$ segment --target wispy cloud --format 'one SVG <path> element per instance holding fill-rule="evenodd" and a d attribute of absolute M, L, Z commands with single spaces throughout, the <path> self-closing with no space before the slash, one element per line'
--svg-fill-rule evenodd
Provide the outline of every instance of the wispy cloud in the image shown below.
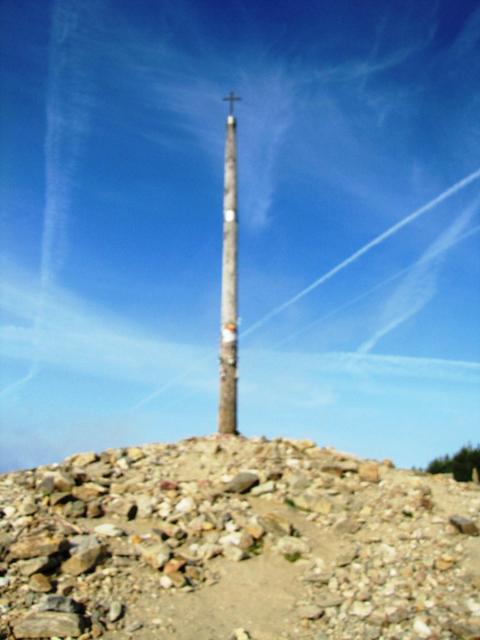
<path fill-rule="evenodd" d="M 407 45 L 403 45 L 386 51 L 381 51 L 384 37 L 380 28 L 369 52 L 364 56 L 360 56 L 339 64 L 331 66 L 315 73 L 314 78 L 323 82 L 340 83 L 354 83 L 356 90 L 363 91 L 369 80 L 382 73 L 392 69 L 402 64 L 423 49 L 428 47 L 433 36 L 432 30 L 426 37 L 418 38 Z"/>
<path fill-rule="evenodd" d="M 384 307 L 379 327 L 372 336 L 361 344 L 358 349 L 358 353 L 368 353 L 375 347 L 380 340 L 406 321 L 420 312 L 434 297 L 438 288 L 438 278 L 443 259 L 448 251 L 455 244 L 478 209 L 478 197 L 473 204 L 467 207 L 447 229 L 431 244 L 387 300 Z"/>
<path fill-rule="evenodd" d="M 311 354 L 300 352 L 283 353 L 266 350 L 256 350 L 253 354 L 264 356 L 268 371 L 278 371 L 285 375 L 286 371 L 284 366 L 280 366 L 280 362 L 292 364 L 292 376 L 293 370 L 303 369 L 305 378 L 310 379 L 317 373 L 320 380 L 325 373 L 342 375 L 346 373 L 366 373 L 376 376 L 390 375 L 401 377 L 448 379 L 460 379 L 474 383 L 480 383 L 480 363 L 472 361 L 452 360 L 437 358 L 401 356 L 394 355 L 360 354 L 353 352 L 334 352 L 322 354 Z M 350 367 L 352 356 L 355 356 L 356 371 Z"/>
<path fill-rule="evenodd" d="M 237 108 L 239 115 L 239 141 L 238 145 L 240 190 L 241 198 L 239 203 L 240 215 L 250 229 L 261 230 L 272 220 L 272 208 L 278 177 L 276 164 L 288 131 L 294 120 L 294 107 L 296 83 L 291 72 L 285 62 L 272 60 L 267 56 L 261 56 L 257 63 L 244 68 L 239 66 L 231 70 L 231 83 L 243 100 Z M 207 153 L 213 157 L 217 167 L 221 167 L 221 154 L 223 150 L 224 130 L 218 126 L 227 110 L 221 99 L 231 87 L 222 80 L 202 76 L 202 68 L 212 68 L 212 60 L 201 64 L 196 63 L 189 73 L 182 72 L 179 77 L 170 73 L 164 78 L 160 69 L 155 70 L 155 88 L 161 104 L 180 117 L 184 128 L 197 139 Z M 223 78 L 228 75 L 225 67 L 217 70 L 217 78 Z"/>
<path fill-rule="evenodd" d="M 39 277 L 39 294 L 32 322 L 32 358 L 27 374 L 2 389 L 0 397 L 17 391 L 36 376 L 40 367 L 46 308 L 46 297 L 65 259 L 67 240 L 68 214 L 79 161 L 81 156 L 84 139 L 87 133 L 92 100 L 90 75 L 87 71 L 88 63 L 88 31 L 95 23 L 91 3 L 81 1 L 67 4 L 56 0 L 53 5 L 50 34 L 48 80 L 46 98 L 46 130 L 44 146 L 45 168 L 45 202 L 44 206 Z"/>
<path fill-rule="evenodd" d="M 321 323 L 326 321 L 352 307 L 380 290 L 396 281 L 410 272 L 418 268 L 420 260 L 425 266 L 431 261 L 437 258 L 439 254 L 448 249 L 480 232 L 480 225 L 476 225 L 461 235 L 453 238 L 449 244 L 442 247 L 437 247 L 437 253 L 430 252 L 412 264 L 398 271 L 384 279 L 360 294 L 352 298 L 310 322 L 300 327 L 277 342 L 272 348 L 277 349 L 293 341 L 298 337 L 318 327 Z"/>
<path fill-rule="evenodd" d="M 381 244 L 397 233 L 404 227 L 430 211 L 455 194 L 480 178 L 480 169 L 459 181 L 432 200 L 408 215 L 372 240 L 296 294 L 283 303 L 275 307 L 261 318 L 241 332 L 240 338 L 244 339 L 261 328 L 273 318 L 296 303 L 377 246 Z M 433 259 L 437 258 L 457 242 L 462 232 L 475 211 L 477 202 L 468 208 L 448 230 L 429 249 L 418 263 L 409 272 L 406 279 L 417 283 L 419 270 L 427 274 L 431 273 L 429 266 Z M 171 388 L 175 384 L 183 382 L 195 368 L 190 367 L 175 376 L 136 403 L 132 409 L 136 410 L 156 399 Z M 383 335 L 415 313 L 412 306 L 405 317 L 397 315 L 384 329 Z M 416 304 L 422 306 L 427 303 L 427 295 L 415 297 Z M 369 351 L 371 347 L 366 343 L 359 348 L 359 352 Z"/>
<path fill-rule="evenodd" d="M 380 15 L 376 23 L 381 24 L 364 43 L 364 48 L 346 59 L 312 59 L 295 39 L 279 51 L 268 39 L 246 38 L 232 44 L 230 55 L 225 55 L 225 42 L 212 33 L 194 4 L 182 2 L 174 8 L 171 3 L 162 4 L 163 28 L 156 31 L 155 37 L 116 16 L 110 27 L 111 44 L 103 49 L 111 71 L 109 82 L 116 83 L 115 89 L 132 102 L 132 109 L 143 117 L 133 119 L 136 134 L 180 152 L 178 131 L 187 132 L 204 155 L 213 158 L 212 168 L 220 178 L 224 136 L 222 121 L 226 109 L 220 98 L 233 87 L 244 100 L 238 107 L 239 121 L 240 213 L 244 228 L 257 231 L 265 229 L 274 218 L 276 194 L 293 162 L 306 176 L 310 171 L 317 181 L 338 181 L 345 192 L 364 198 L 381 199 L 382 186 L 371 181 L 375 168 L 365 177 L 365 167 L 382 166 L 384 156 L 369 139 L 379 140 L 378 122 L 389 111 L 416 110 L 415 100 L 399 99 L 406 92 L 411 98 L 418 89 L 417 84 L 392 83 L 388 86 L 370 81 L 401 65 L 429 47 L 434 29 L 433 10 L 427 12 L 430 18 L 412 23 L 412 15 L 405 17 L 405 24 L 392 24 L 398 17 Z M 107 105 L 106 114 L 111 118 L 116 105 Z M 134 100 L 140 86 L 141 100 Z M 129 126 L 124 120 L 119 126 Z"/>
<path fill-rule="evenodd" d="M 23 376 L 15 381 L 7 385 L 0 390 L 0 398 L 8 396 L 15 393 L 15 391 L 19 389 L 24 385 L 31 381 L 38 373 L 38 367 L 35 361 L 29 368 L 27 373 Z"/>
<path fill-rule="evenodd" d="M 466 55 L 477 52 L 480 41 L 480 8 L 477 7 L 468 17 L 462 29 L 459 33 L 452 45 L 449 51 L 449 55 L 457 57 L 460 61 L 464 61 Z M 475 56 L 476 66 L 478 66 L 478 61 L 477 56 Z"/>
<path fill-rule="evenodd" d="M 217 40 L 201 22 L 194 7 L 183 6 L 177 12 L 177 19 L 153 40 L 130 25 L 118 26 L 117 37 L 122 40 L 122 47 L 108 52 L 112 65 L 122 72 L 122 88 L 135 93 L 140 82 L 142 89 L 142 105 L 138 107 L 148 114 L 145 120 L 149 126 L 140 128 L 136 133 L 171 150 L 180 151 L 177 134 L 179 130 L 187 133 L 205 156 L 213 160 L 212 170 L 221 175 L 224 140 L 224 123 L 228 109 L 222 99 L 232 88 L 243 99 L 237 106 L 239 134 L 238 142 L 240 194 L 239 209 L 245 228 L 255 232 L 264 229 L 272 218 L 272 208 L 278 181 L 277 164 L 291 126 L 297 117 L 298 106 L 295 101 L 298 84 L 295 67 L 288 55 L 276 56 L 269 52 L 269 42 L 247 41 L 232 48 L 232 55 L 225 55 L 224 43 Z M 178 24 L 178 14 L 188 14 L 188 28 L 193 35 L 190 39 L 184 35 L 184 23 Z"/>
<path fill-rule="evenodd" d="M 159 397 L 174 384 L 179 389 L 214 395 L 217 389 L 216 350 L 165 341 L 160 337 L 150 335 L 119 317 L 87 303 L 76 296 L 56 286 L 51 286 L 45 297 L 45 318 L 40 355 L 45 367 L 53 370 L 70 372 L 95 378 L 130 382 L 140 389 L 164 381 L 163 385 L 144 397 L 132 410 L 137 411 Z M 316 354 L 282 353 L 270 350 L 244 348 L 241 367 L 248 372 L 243 384 L 246 392 L 254 379 L 263 376 L 277 382 L 274 386 L 280 393 L 283 378 L 289 371 L 287 389 L 297 379 L 296 385 L 308 383 L 302 402 L 325 402 L 333 396 L 323 390 L 320 396 L 315 382 L 311 388 L 312 380 L 325 379 L 324 372 L 334 376 L 339 372 L 348 372 L 352 359 L 351 354 L 337 353 Z M 0 328 L 0 353 L 3 358 L 28 363 L 37 347 L 31 324 L 36 312 L 39 293 L 28 277 L 24 277 L 11 267 L 8 272 L 1 301 L 2 310 L 11 320 Z M 383 371 L 387 364 L 391 375 L 412 376 L 419 375 L 450 376 L 478 376 L 480 364 L 419 358 L 379 357 L 362 353 L 355 358 L 355 366 L 370 372 Z M 300 389 L 295 396 L 301 399 Z M 120 406 L 116 410 L 126 409 Z"/>
<path fill-rule="evenodd" d="M 283 303 L 277 306 L 241 333 L 244 338 L 261 328 L 274 317 L 281 313 L 322 285 L 376 247 L 382 244 L 388 239 L 396 234 L 402 229 L 430 211 L 452 196 L 480 178 L 480 169 L 479 169 L 460 180 L 424 205 L 409 214 L 380 234 L 342 261 Z"/>
<path fill-rule="evenodd" d="M 244 172 L 240 176 L 240 185 L 245 195 L 241 204 L 246 220 L 250 219 L 254 228 L 262 228 L 273 219 L 273 208 L 275 192 L 278 185 L 278 158 L 283 149 L 287 133 L 294 120 L 294 106 L 297 88 L 293 79 L 288 71 L 280 66 L 275 68 L 262 69 L 261 76 L 242 74 L 239 88 L 245 96 L 247 106 L 242 114 L 240 156 L 241 166 Z M 257 91 L 260 84 L 261 92 Z"/>
<path fill-rule="evenodd" d="M 252 229 L 263 229 L 271 219 L 273 199 L 277 183 L 276 163 L 289 126 L 293 119 L 294 83 L 288 72 L 281 64 L 267 59 L 260 67 L 242 71 L 238 69 L 233 73 L 235 89 L 243 101 L 237 109 L 239 113 L 239 176 L 241 197 L 239 205 L 241 218 Z M 221 82 L 214 83 L 198 78 L 187 79 L 179 88 L 160 82 L 162 93 L 173 111 L 183 113 L 186 125 L 210 153 L 215 149 L 223 149 L 223 130 L 217 126 L 222 120 L 220 113 L 224 107 L 220 99 L 230 87 Z M 217 135 L 216 144 L 212 141 L 213 131 Z M 214 160 L 221 166 L 218 155 Z"/>
<path fill-rule="evenodd" d="M 81 1 L 67 4 L 57 0 L 53 4 L 49 54 L 49 68 L 46 101 L 45 170 L 45 202 L 42 241 L 40 277 L 41 286 L 45 289 L 54 281 L 56 272 L 61 268 L 66 250 L 66 228 L 68 224 L 68 214 L 79 161 L 81 156 L 85 137 L 88 132 L 89 120 L 92 103 L 91 73 L 89 69 L 88 33 L 94 19 L 91 3 Z"/>
<path fill-rule="evenodd" d="M 11 265 L 5 273 L 0 303 L 2 311 L 9 320 L 0 329 L 0 352 L 3 357 L 28 362 L 38 354 L 43 366 L 100 378 L 125 380 L 138 385 L 152 385 L 184 372 L 191 362 L 200 361 L 205 352 L 203 348 L 169 342 L 151 336 L 111 313 L 86 302 L 52 283 L 47 291 L 40 292 L 31 279 Z M 41 295 L 44 314 L 39 343 L 34 324 Z"/>

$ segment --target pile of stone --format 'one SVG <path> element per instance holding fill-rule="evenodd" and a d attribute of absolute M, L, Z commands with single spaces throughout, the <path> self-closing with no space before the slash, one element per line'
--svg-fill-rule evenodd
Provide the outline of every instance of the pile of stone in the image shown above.
<path fill-rule="evenodd" d="M 473 483 L 459 484 L 450 478 L 394 469 L 392 462 L 367 461 L 304 441 L 214 437 L 195 438 L 174 444 L 160 444 L 73 455 L 60 464 L 0 475 L 0 638 L 202 638 L 201 629 L 183 629 L 181 620 L 142 618 L 138 614 L 141 598 L 174 598 L 188 592 L 191 598 L 217 584 L 236 562 L 251 563 L 252 603 L 254 607 L 256 568 L 261 556 L 273 565 L 279 562 L 292 591 L 291 611 L 281 633 L 264 628 L 232 628 L 230 636 L 220 629 L 210 640 L 234 638 L 381 639 L 480 639 L 480 542 L 478 526 L 480 486 Z"/>

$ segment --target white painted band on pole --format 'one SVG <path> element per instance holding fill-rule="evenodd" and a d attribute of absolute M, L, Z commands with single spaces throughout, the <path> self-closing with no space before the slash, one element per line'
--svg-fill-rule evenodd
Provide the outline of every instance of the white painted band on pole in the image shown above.
<path fill-rule="evenodd" d="M 222 341 L 225 343 L 231 343 L 235 342 L 237 337 L 236 332 L 237 331 L 228 328 L 224 328 L 222 331 Z"/>
<path fill-rule="evenodd" d="M 233 124 L 235 123 L 235 119 L 233 115 L 229 115 L 227 119 L 228 124 Z"/>
<path fill-rule="evenodd" d="M 229 210 L 225 210 L 224 215 L 224 220 L 227 222 L 231 222 L 235 220 L 236 218 L 236 214 L 235 210 L 231 209 L 227 209 Z"/>

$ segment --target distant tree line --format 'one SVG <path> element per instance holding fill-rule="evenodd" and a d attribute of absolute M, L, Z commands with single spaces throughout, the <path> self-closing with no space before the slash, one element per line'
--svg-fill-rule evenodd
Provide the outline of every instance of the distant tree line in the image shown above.
<path fill-rule="evenodd" d="M 436 458 L 430 462 L 425 471 L 433 474 L 442 473 L 452 473 L 456 481 L 463 482 L 467 482 L 472 480 L 474 475 L 474 469 L 476 469 L 476 474 L 477 480 L 480 476 L 480 444 L 475 447 L 469 444 L 460 449 L 457 453 L 452 456 L 447 455 Z"/>

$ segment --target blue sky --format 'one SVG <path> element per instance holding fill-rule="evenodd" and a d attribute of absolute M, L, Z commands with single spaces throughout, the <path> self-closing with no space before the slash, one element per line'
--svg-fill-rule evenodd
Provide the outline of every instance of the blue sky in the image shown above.
<path fill-rule="evenodd" d="M 424 465 L 433 457 L 480 439 L 480 84 L 480 9 L 477 1 L 327 2 L 228 2 L 73 0 L 0 0 L 1 126 L 0 211 L 1 250 L 0 333 L 1 470 L 54 461 L 71 452 L 212 433 L 216 430 L 224 136 L 227 105 L 220 99 L 233 88 L 243 98 L 237 107 L 239 163 L 240 265 L 240 430 L 246 435 L 305 437 L 365 456 L 392 458 L 399 466 Z"/>

